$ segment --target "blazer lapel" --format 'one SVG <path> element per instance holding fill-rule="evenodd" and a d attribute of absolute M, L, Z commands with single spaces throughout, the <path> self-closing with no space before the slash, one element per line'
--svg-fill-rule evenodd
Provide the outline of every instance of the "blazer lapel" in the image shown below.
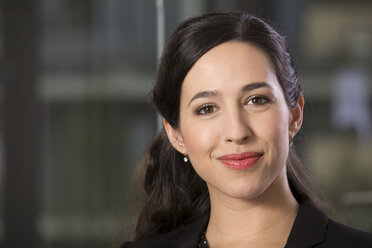
<path fill-rule="evenodd" d="M 175 248 L 176 247 L 183 248 L 195 248 L 197 247 L 203 232 L 205 231 L 208 223 L 210 214 L 209 212 L 205 213 L 188 226 L 184 230 L 183 234 L 177 239 Z"/>
<path fill-rule="evenodd" d="M 209 218 L 209 211 L 203 214 L 195 220 L 189 224 L 180 227 L 170 232 L 138 240 L 132 242 L 128 242 L 122 245 L 121 248 L 157 248 L 196 248 L 198 244 L 202 234 L 206 228 Z"/>
<path fill-rule="evenodd" d="M 325 237 L 326 229 L 329 221 L 328 217 L 315 206 L 309 199 L 305 199 L 300 203 L 300 207 L 294 223 L 287 241 L 285 248 L 311 247 L 324 241 Z"/>

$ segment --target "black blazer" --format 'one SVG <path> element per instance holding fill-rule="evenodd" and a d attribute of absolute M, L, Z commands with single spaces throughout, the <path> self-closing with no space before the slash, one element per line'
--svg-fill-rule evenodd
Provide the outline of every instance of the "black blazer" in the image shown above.
<path fill-rule="evenodd" d="M 306 199 L 300 203 L 300 207 L 286 244 L 285 248 L 308 248 L 312 247 L 321 248 L 372 248 L 372 234 L 356 230 L 336 222 L 330 219 L 313 204 L 310 200 Z M 197 248 L 199 242 L 202 234 L 207 226 L 209 218 L 209 212 L 188 225 L 180 227 L 168 233 L 163 234 L 131 242 L 124 243 L 120 248 Z"/>

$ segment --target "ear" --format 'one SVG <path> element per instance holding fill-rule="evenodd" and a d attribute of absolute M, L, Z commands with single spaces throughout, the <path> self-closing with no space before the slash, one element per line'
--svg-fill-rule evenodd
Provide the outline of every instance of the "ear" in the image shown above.
<path fill-rule="evenodd" d="M 299 98 L 298 102 L 295 108 L 294 109 L 290 109 L 290 114 L 289 133 L 289 137 L 291 141 L 300 129 L 303 121 L 303 117 L 304 99 L 302 93 Z"/>
<path fill-rule="evenodd" d="M 182 136 L 178 129 L 173 128 L 163 117 L 163 124 L 165 128 L 168 138 L 173 147 L 178 151 L 183 154 L 187 154 L 187 153 L 184 141 Z"/>

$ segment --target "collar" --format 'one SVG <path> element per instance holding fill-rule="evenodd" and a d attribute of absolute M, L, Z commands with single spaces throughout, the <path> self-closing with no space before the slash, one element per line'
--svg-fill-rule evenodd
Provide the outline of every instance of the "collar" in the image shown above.
<path fill-rule="evenodd" d="M 210 213 L 209 211 L 202 215 L 187 227 L 186 227 L 182 236 L 180 240 L 178 240 L 174 247 L 185 248 L 192 248 L 197 247 L 200 241 L 200 239 L 203 233 L 206 229 L 209 221 Z"/>
<path fill-rule="evenodd" d="M 300 207 L 289 235 L 285 248 L 310 247 L 322 242 L 325 238 L 326 230 L 329 220 L 327 216 L 320 210 L 314 205 L 312 201 L 308 199 L 305 199 L 300 202 Z"/>
<path fill-rule="evenodd" d="M 209 220 L 209 210 L 207 212 L 198 217 L 192 222 L 190 224 L 179 227 L 176 229 L 167 233 L 161 234 L 126 243 L 120 247 L 125 248 L 149 248 L 147 247 L 156 248 L 175 248 L 173 247 L 182 248 L 196 248 L 200 240 L 202 234 L 206 228 Z"/>

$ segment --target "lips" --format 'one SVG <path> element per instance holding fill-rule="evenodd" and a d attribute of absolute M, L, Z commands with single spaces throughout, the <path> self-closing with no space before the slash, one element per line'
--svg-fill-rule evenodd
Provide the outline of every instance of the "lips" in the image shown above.
<path fill-rule="evenodd" d="M 244 152 L 246 153 L 234 154 L 230 154 L 222 156 L 218 158 L 223 164 L 229 168 L 237 170 L 241 170 L 249 168 L 255 165 L 256 162 L 261 158 L 263 154 L 262 153 L 250 152 Z"/>

